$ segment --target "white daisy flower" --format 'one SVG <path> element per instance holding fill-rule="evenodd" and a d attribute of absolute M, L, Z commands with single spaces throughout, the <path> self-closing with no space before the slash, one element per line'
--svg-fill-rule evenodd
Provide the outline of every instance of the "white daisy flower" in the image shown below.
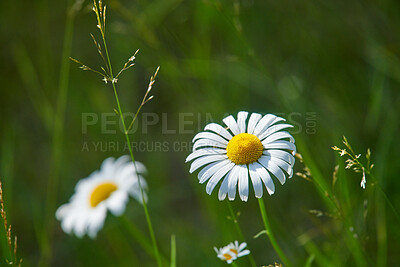
<path fill-rule="evenodd" d="M 116 216 L 120 215 L 124 212 L 129 196 L 131 196 L 142 203 L 142 199 L 141 190 L 139 186 L 139 178 L 140 180 L 140 185 L 143 189 L 145 202 L 148 198 L 144 190 L 148 189 L 145 179 L 141 176 L 147 172 L 145 165 L 136 161 L 134 165 L 128 156 L 123 156 L 117 159 L 111 158 L 104 160 L 99 171 L 93 172 L 90 176 L 79 181 L 76 186 L 74 195 L 70 198 L 70 202 L 59 207 L 56 213 L 56 218 L 61 221 L 61 226 L 64 232 L 69 233 L 74 232 L 76 236 L 82 237 L 87 233 L 91 238 L 95 238 L 98 232 L 103 226 L 106 216 L 108 210 Z"/>
<path fill-rule="evenodd" d="M 251 252 L 247 249 L 243 250 L 247 245 L 244 241 L 240 246 L 238 241 L 233 242 L 222 248 L 218 249 L 215 246 L 214 249 L 217 253 L 217 257 L 224 261 L 225 261 L 229 264 L 230 264 L 235 260 L 238 258 L 249 254 Z"/>
<path fill-rule="evenodd" d="M 260 199 L 263 195 L 263 183 L 270 195 L 274 193 L 275 189 L 272 177 L 277 178 L 280 183 L 284 184 L 287 177 L 291 178 L 293 174 L 294 156 L 296 149 L 292 135 L 282 130 L 294 126 L 284 123 L 285 119 L 269 114 L 263 116 L 257 113 L 252 113 L 247 122 L 248 112 L 240 111 L 236 120 L 231 115 L 223 119 L 227 129 L 215 123 L 211 123 L 205 126 L 204 131 L 197 134 L 193 139 L 193 152 L 187 157 L 186 162 L 192 161 L 190 173 L 202 167 L 198 175 L 199 182 L 204 184 L 207 180 L 206 193 L 211 194 L 218 182 L 222 180 L 218 196 L 220 200 L 224 200 L 227 195 L 229 200 L 235 200 L 237 184 L 241 200 L 247 201 L 249 192 L 249 177 L 253 185 L 255 196 Z"/>

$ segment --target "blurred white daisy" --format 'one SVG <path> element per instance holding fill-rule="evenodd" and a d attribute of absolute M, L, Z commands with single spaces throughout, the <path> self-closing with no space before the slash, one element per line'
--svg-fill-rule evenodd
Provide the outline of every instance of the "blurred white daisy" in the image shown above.
<path fill-rule="evenodd" d="M 222 248 L 218 249 L 215 246 L 214 249 L 217 253 L 217 257 L 224 261 L 225 261 L 229 264 L 230 264 L 235 260 L 238 258 L 249 254 L 250 252 L 248 249 L 244 250 L 244 248 L 248 245 L 244 242 L 239 245 L 238 241 L 233 242 Z"/>
<path fill-rule="evenodd" d="M 227 129 L 215 123 L 211 123 L 205 126 L 204 131 L 197 134 L 194 138 L 193 152 L 187 157 L 186 162 L 193 161 L 189 172 L 191 173 L 203 166 L 198 175 L 199 182 L 204 184 L 207 180 L 206 193 L 211 194 L 218 182 L 222 180 L 218 196 L 220 200 L 224 200 L 227 194 L 230 201 L 235 199 L 237 184 L 241 200 L 247 201 L 249 192 L 249 177 L 252 182 L 256 198 L 261 198 L 263 194 L 263 183 L 270 195 L 274 193 L 275 189 L 272 177 L 277 178 L 280 183 L 284 184 L 287 177 L 291 178 L 293 174 L 294 156 L 296 149 L 292 135 L 283 130 L 294 126 L 284 123 L 285 119 L 269 114 L 263 116 L 257 113 L 252 113 L 248 120 L 248 112 L 240 111 L 236 121 L 231 115 L 223 119 Z"/>
<path fill-rule="evenodd" d="M 77 237 L 82 237 L 87 233 L 91 238 L 95 238 L 98 232 L 103 226 L 108 209 L 112 213 L 117 216 L 121 215 L 124 211 L 130 195 L 142 204 L 142 199 L 141 190 L 139 186 L 139 180 L 144 193 L 143 196 L 146 202 L 147 198 L 145 191 L 147 188 L 146 180 L 141 176 L 147 172 L 145 166 L 141 163 L 136 161 L 134 165 L 128 156 L 123 156 L 117 159 L 109 158 L 104 160 L 99 171 L 95 171 L 88 177 L 81 180 L 76 185 L 74 195 L 70 198 L 70 202 L 59 207 L 56 213 L 56 218 L 61 221 L 61 226 L 64 232 L 69 233 L 73 232 Z"/>

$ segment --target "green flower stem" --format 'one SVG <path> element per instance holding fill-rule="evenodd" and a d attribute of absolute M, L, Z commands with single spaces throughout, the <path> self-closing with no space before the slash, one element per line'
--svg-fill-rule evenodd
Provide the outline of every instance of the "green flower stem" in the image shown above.
<path fill-rule="evenodd" d="M 282 261 L 285 266 L 290 267 L 291 265 L 288 259 L 278 244 L 273 234 L 267 215 L 264 203 L 262 198 L 259 198 L 258 200 L 261 214 L 266 232 L 273 247 L 275 251 L 278 255 Z"/>
<path fill-rule="evenodd" d="M 109 72 L 109 78 L 110 78 L 114 93 L 117 104 L 119 116 L 123 126 L 125 136 L 129 151 L 132 162 L 135 164 L 135 160 L 134 158 L 130 140 L 124 118 L 115 84 L 113 73 L 112 66 L 108 50 L 105 35 L 105 17 L 101 18 L 100 18 L 98 10 L 95 2 L 94 1 L 95 10 L 97 18 L 98 24 L 102 38 L 107 60 L 106 64 Z M 158 248 L 154 232 L 147 205 L 144 198 L 143 189 L 140 182 L 140 179 L 138 179 L 138 183 L 141 193 L 142 201 L 146 219 L 152 243 L 154 252 L 154 256 L 157 262 L 157 266 L 162 266 L 162 262 L 160 254 Z"/>
<path fill-rule="evenodd" d="M 229 210 L 233 221 L 235 225 L 236 229 L 241 240 L 245 241 L 245 239 L 242 231 L 239 224 L 236 216 L 233 209 L 231 204 L 229 200 L 227 201 Z M 252 254 L 250 252 L 249 256 L 249 260 L 251 264 L 253 267 L 257 267 L 257 265 L 254 258 Z"/>
<path fill-rule="evenodd" d="M 238 267 L 238 264 L 237 263 L 233 261 L 231 264 L 233 267 Z"/>
<path fill-rule="evenodd" d="M 144 198 L 143 189 L 140 183 L 140 179 L 138 180 L 141 193 L 143 206 L 151 238 L 153 246 L 154 253 L 158 266 L 162 266 L 162 263 L 157 244 L 152 224 L 148 210 L 146 202 Z M 125 123 L 120 105 L 119 99 L 115 85 L 115 83 L 112 83 L 116 100 L 117 102 L 118 110 L 123 127 L 131 158 L 131 159 L 134 164 L 135 160 L 133 154 L 133 153 L 129 136 L 127 132 Z M 106 46 L 105 45 L 105 49 L 107 53 L 107 57 L 108 59 L 108 54 Z M 111 70 L 111 66 L 110 64 L 110 68 Z"/>
<path fill-rule="evenodd" d="M 176 267 L 176 240 L 175 235 L 171 235 L 171 257 L 170 266 L 172 267 Z"/>

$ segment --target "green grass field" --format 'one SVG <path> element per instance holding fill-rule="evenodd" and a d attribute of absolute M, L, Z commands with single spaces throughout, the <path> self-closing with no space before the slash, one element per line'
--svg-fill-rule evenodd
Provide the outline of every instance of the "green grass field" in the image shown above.
<path fill-rule="evenodd" d="M 151 93 L 155 97 L 143 106 L 129 135 L 134 158 L 147 166 L 148 201 L 145 210 L 135 199 L 130 199 L 123 215 L 118 217 L 108 213 L 104 226 L 94 240 L 86 236 L 81 238 L 63 232 L 55 216 L 56 209 L 71 198 L 77 182 L 99 168 L 104 159 L 129 154 L 112 83 L 105 84 L 99 75 L 81 70 L 71 57 L 97 69 L 104 64 L 89 33 L 103 45 L 91 1 L 22 1 L 1 0 L 0 5 L 0 60 L 1 64 L 0 115 L 0 176 L 7 222 L 11 227 L 11 247 L 3 224 L 4 216 L 0 217 L 0 266 L 25 266 L 158 266 L 146 218 L 148 211 L 163 266 L 227 266 L 217 256 L 213 247 L 222 247 L 235 240 L 246 242 L 257 267 L 283 262 L 264 233 L 254 237 L 265 229 L 256 198 L 251 188 L 247 203 L 237 198 L 231 203 L 232 214 L 227 200 L 219 201 L 217 190 L 207 196 L 205 186 L 198 183 L 197 172 L 190 174 L 185 158 L 191 153 L 192 139 L 209 122 L 219 123 L 229 114 L 235 115 L 241 110 L 285 117 L 295 127 L 289 131 L 296 140 L 297 152 L 302 155 L 303 162 L 297 159 L 294 168 L 295 175 L 283 185 L 275 181 L 276 191 L 271 197 L 264 191 L 263 198 L 273 234 L 288 260 L 285 266 L 400 266 L 400 193 L 400 168 L 399 145 L 395 138 L 399 136 L 400 106 L 400 1 L 335 1 L 167 0 L 107 1 L 106 38 L 112 68 L 118 71 L 139 48 L 133 67 L 123 72 L 116 84 L 121 107 L 128 125 L 140 104 L 157 66 L 161 66 Z M 345 135 L 366 170 L 366 189 L 359 187 L 363 174 L 346 168 L 348 155 L 341 156 L 331 147 L 345 148 L 341 138 Z M 248 255 L 234 261 L 237 266 L 253 266 Z M 369 171 L 366 156 L 368 147 L 374 167 Z M 17 239 L 16 260 L 14 253 L 14 235 Z"/>

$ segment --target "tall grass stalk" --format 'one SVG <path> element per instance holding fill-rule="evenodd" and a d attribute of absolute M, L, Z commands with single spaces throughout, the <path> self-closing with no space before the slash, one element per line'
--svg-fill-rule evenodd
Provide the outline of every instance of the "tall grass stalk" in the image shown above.
<path fill-rule="evenodd" d="M 97 26 L 100 31 L 106 55 L 106 67 L 108 71 L 108 78 L 111 82 L 113 88 L 115 99 L 117 104 L 118 112 L 123 128 L 125 137 L 132 162 L 135 164 L 135 159 L 133 154 L 133 150 L 131 144 L 130 139 L 121 107 L 119 98 L 115 84 L 119 75 L 122 71 L 118 73 L 118 75 L 114 77 L 112 66 L 105 36 L 105 28 L 106 10 L 106 6 L 103 8 L 101 0 L 98 6 L 94 0 L 94 12 L 95 12 L 98 24 Z M 141 191 L 142 201 L 146 219 L 147 224 L 151 239 L 154 252 L 154 256 L 157 262 L 157 266 L 162 266 L 162 262 L 159 250 L 157 244 L 152 223 L 144 196 L 143 189 L 139 178 L 138 183 Z M 150 91 L 152 86 L 155 81 L 155 78 L 158 72 L 159 67 L 153 77 L 151 78 L 148 90 L 146 92 L 144 100 L 138 110 L 136 114 L 141 110 L 142 105 L 152 98 L 152 97 L 147 98 L 147 95 Z"/>
<path fill-rule="evenodd" d="M 288 267 L 292 266 L 289 260 L 280 247 L 276 240 L 270 225 L 270 223 L 268 219 L 264 203 L 262 198 L 259 198 L 258 201 L 260 209 L 261 214 L 266 232 L 273 247 L 275 251 L 278 255 L 282 261 L 284 265 Z"/>
<path fill-rule="evenodd" d="M 245 239 L 242 231 L 239 224 L 237 217 L 229 200 L 227 200 L 228 209 L 229 209 L 231 217 L 236 229 L 241 240 L 242 241 L 246 241 L 246 239 Z M 258 266 L 257 265 L 254 258 L 252 253 L 250 253 L 249 256 L 249 260 L 252 266 L 254 267 Z"/>
<path fill-rule="evenodd" d="M 362 172 L 363 176 L 361 185 L 365 190 L 365 185 L 367 182 L 365 175 L 366 174 L 371 178 L 373 182 L 372 184 L 377 186 L 378 189 L 390 207 L 399 223 L 400 223 L 400 215 L 394 206 L 384 190 L 381 185 L 380 182 L 371 171 L 374 166 L 370 161 L 371 155 L 370 149 L 368 149 L 366 154 L 367 164 L 363 164 L 359 159 L 361 156 L 361 154 L 356 154 L 353 150 L 350 144 L 345 136 L 343 136 L 343 144 L 348 148 L 350 152 L 349 153 L 346 149 L 342 149 L 336 146 L 332 147 L 332 149 L 339 152 L 341 157 L 346 155 L 350 158 L 346 160 L 347 164 L 346 169 L 352 169 L 356 172 Z M 363 185 L 364 182 L 364 187 Z"/>
<path fill-rule="evenodd" d="M 362 246 L 359 240 L 355 239 L 349 229 L 355 225 L 353 217 L 346 212 L 343 208 L 343 205 L 335 194 L 332 184 L 327 181 L 311 156 L 305 143 L 299 137 L 297 140 L 297 144 L 302 154 L 302 160 L 305 166 L 309 169 L 312 181 L 320 194 L 320 196 L 324 201 L 326 206 L 333 215 L 338 217 L 336 218 L 341 221 L 342 225 L 345 243 L 355 260 L 357 266 L 365 266 L 369 256 L 364 253 Z M 313 251 L 317 261 L 324 261 L 326 260 L 321 258 L 321 254 Z M 350 198 L 348 190 L 342 190 L 346 199 Z M 317 250 L 318 247 L 314 246 Z"/>
<path fill-rule="evenodd" d="M 176 267 L 176 239 L 175 235 L 171 235 L 171 255 L 170 266 L 172 267 Z"/>
<path fill-rule="evenodd" d="M 4 204 L 4 198 L 1 179 L 0 177 L 0 216 L 3 222 L 4 229 L 4 236 L 0 236 L 0 241 L 3 246 L 4 237 L 6 245 L 2 247 L 2 252 L 3 256 L 0 260 L 1 266 L 4 264 L 15 267 L 20 267 L 22 263 L 22 259 L 18 260 L 17 253 L 17 236 L 12 237 L 11 230 L 11 226 L 8 222 Z M 0 231 L 1 234 L 3 231 Z"/>
<path fill-rule="evenodd" d="M 148 210 L 146 202 L 144 198 L 143 189 L 140 183 L 140 179 L 138 179 L 142 197 L 142 201 L 148 227 L 150 234 L 153 246 L 154 251 L 154 255 L 157 261 L 158 266 L 162 266 L 162 263 L 155 236 L 151 220 Z M 123 115 L 119 100 L 118 94 L 115 85 L 115 83 L 112 83 L 113 88 L 115 97 L 116 99 L 118 110 L 123 127 L 124 132 L 130 155 L 132 162 L 135 163 L 135 158 L 134 158 L 130 140 L 127 129 L 125 124 Z M 102 40 L 104 40 L 105 49 L 107 56 L 108 61 L 110 59 L 109 58 L 106 45 L 105 43 L 105 39 Z M 111 64 L 110 66 L 111 78 L 113 79 L 111 67 Z"/>

